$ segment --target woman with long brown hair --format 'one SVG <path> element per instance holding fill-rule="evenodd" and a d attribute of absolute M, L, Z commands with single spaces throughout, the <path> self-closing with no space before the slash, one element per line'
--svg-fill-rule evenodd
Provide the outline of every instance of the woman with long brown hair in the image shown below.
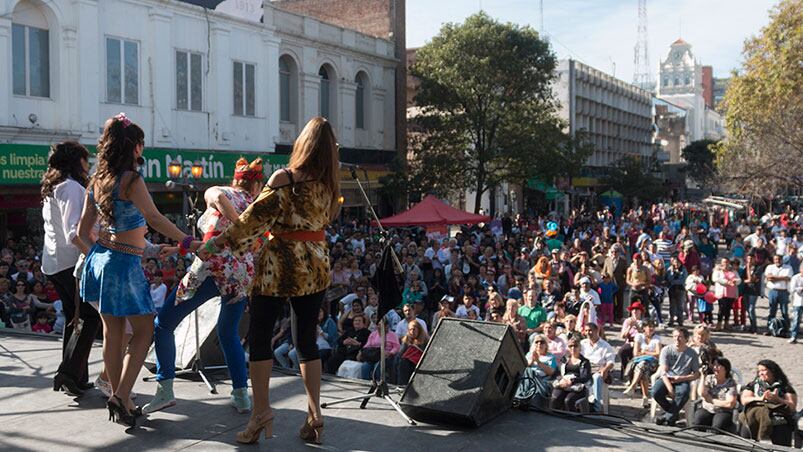
<path fill-rule="evenodd" d="M 44 221 L 44 242 L 42 256 L 42 270 L 57 291 L 62 302 L 65 321 L 63 336 L 64 357 L 54 378 L 54 390 L 62 390 L 72 395 L 80 395 L 82 391 L 92 387 L 88 380 L 87 362 L 95 335 L 100 324 L 98 312 L 88 303 L 81 303 L 77 298 L 76 280 L 73 275 L 80 253 L 88 253 L 88 246 L 78 235 L 78 227 L 85 197 L 85 188 L 88 182 L 89 156 L 88 150 L 81 144 L 70 141 L 56 144 L 51 147 L 47 170 L 43 176 L 41 185 L 42 205 L 42 214 Z M 77 346 L 68 350 L 67 346 L 74 331 L 78 334 Z M 73 330 L 79 317 L 83 323 L 79 330 Z"/>
<path fill-rule="evenodd" d="M 89 251 L 85 261 L 80 284 L 81 296 L 85 302 L 98 302 L 104 329 L 103 357 L 112 392 L 107 404 L 110 419 L 133 427 L 141 410 L 136 408 L 130 398 L 130 393 L 143 363 L 153 336 L 154 305 L 141 263 L 147 243 L 145 237 L 148 225 L 160 233 L 181 243 L 182 253 L 197 247 L 200 242 L 193 242 L 193 237 L 184 233 L 158 211 L 138 170 L 139 165 L 143 164 L 144 131 L 121 113 L 106 121 L 97 149 L 97 171 L 90 181 L 78 230 L 79 237 L 86 243 L 93 243 L 92 230 L 99 219 L 101 224 L 100 235 Z M 126 322 L 130 322 L 133 332 L 125 359 L 121 355 Z"/>
<path fill-rule="evenodd" d="M 304 441 L 320 444 L 323 430 L 323 422 L 320 407 L 321 362 L 316 342 L 319 309 L 330 280 L 329 254 L 323 229 L 337 216 L 339 208 L 338 146 L 330 123 L 322 117 L 315 117 L 308 122 L 295 142 L 287 168 L 274 172 L 263 191 L 229 228 L 206 242 L 198 256 L 205 259 L 227 246 L 236 256 L 247 252 L 267 230 L 272 236 L 263 246 L 258 257 L 250 297 L 249 361 L 254 405 L 251 418 L 245 430 L 237 434 L 237 442 L 256 443 L 262 431 L 269 437 L 272 430 L 273 413 L 269 401 L 269 383 L 273 360 L 270 337 L 285 300 L 289 298 L 292 309 L 292 334 L 308 399 L 308 414 L 299 434 Z"/>

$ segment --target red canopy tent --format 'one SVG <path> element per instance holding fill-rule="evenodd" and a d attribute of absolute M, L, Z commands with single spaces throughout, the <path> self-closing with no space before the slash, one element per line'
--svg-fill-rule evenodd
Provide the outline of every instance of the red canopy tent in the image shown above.
<path fill-rule="evenodd" d="M 419 203 L 414 206 L 410 209 L 397 215 L 385 218 L 380 220 L 383 226 L 390 227 L 418 226 L 422 227 L 443 226 L 455 224 L 474 224 L 488 222 L 492 219 L 488 216 L 474 214 L 457 209 L 448 205 L 433 195 L 428 195 Z"/>

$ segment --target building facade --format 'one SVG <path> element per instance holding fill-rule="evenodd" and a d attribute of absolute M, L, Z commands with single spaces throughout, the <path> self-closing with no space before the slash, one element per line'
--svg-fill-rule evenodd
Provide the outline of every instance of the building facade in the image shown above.
<path fill-rule="evenodd" d="M 205 182 L 216 183 L 231 178 L 234 160 L 241 155 L 260 155 L 275 167 L 285 163 L 293 140 L 308 119 L 319 114 L 327 117 L 334 126 L 345 157 L 355 163 L 381 163 L 396 153 L 396 73 L 398 62 L 393 41 L 327 23 L 315 18 L 284 11 L 260 0 L 227 0 L 212 11 L 188 2 L 156 0 L 25 0 L 0 2 L 0 67 L 0 157 L 0 187 L 14 199 L 0 199 L 0 228 L 21 208 L 38 207 L 38 187 L 50 144 L 68 139 L 94 146 L 106 119 L 122 110 L 145 130 L 146 142 L 144 174 L 153 191 L 163 191 L 170 160 L 203 162 Z M 347 197 L 357 204 L 355 192 Z"/>
<path fill-rule="evenodd" d="M 649 92 L 578 61 L 569 59 L 559 61 L 557 69 L 557 80 L 554 87 L 555 96 L 560 103 L 560 115 L 569 123 L 569 132 L 573 135 L 580 131 L 584 132 L 596 149 L 587 162 L 590 176 L 601 175 L 604 168 L 613 166 L 616 162 L 625 157 L 654 158 L 651 94 Z"/>
<path fill-rule="evenodd" d="M 657 86 L 657 97 L 687 110 L 687 128 L 690 142 L 705 139 L 719 140 L 724 136 L 723 119 L 713 108 L 714 102 L 714 82 L 711 67 L 704 67 L 696 60 L 692 51 L 692 45 L 681 38 L 672 43 L 666 58 L 661 61 L 659 68 L 659 78 Z"/>

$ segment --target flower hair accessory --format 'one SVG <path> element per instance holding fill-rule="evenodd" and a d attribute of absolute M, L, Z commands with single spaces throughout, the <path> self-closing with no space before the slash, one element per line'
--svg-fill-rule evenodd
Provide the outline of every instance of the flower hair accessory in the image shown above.
<path fill-rule="evenodd" d="M 113 117 L 116 119 L 120 122 L 121 122 L 124 128 L 127 128 L 130 124 L 131 126 L 131 121 L 126 115 L 124 112 L 120 112 L 120 113 Z"/>
<path fill-rule="evenodd" d="M 235 165 L 234 179 L 239 180 L 261 180 L 264 178 L 263 167 L 263 163 L 261 158 L 256 158 L 250 163 L 244 158 L 240 158 Z"/>

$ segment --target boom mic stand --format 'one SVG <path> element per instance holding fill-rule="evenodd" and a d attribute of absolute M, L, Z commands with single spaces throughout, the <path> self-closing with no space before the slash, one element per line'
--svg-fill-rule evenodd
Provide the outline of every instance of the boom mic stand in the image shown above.
<path fill-rule="evenodd" d="M 205 370 L 212 370 L 225 369 L 227 366 L 205 366 L 203 362 L 199 328 L 198 308 L 193 311 L 194 324 L 195 358 L 191 367 L 187 369 L 179 370 L 175 372 L 175 376 L 191 376 L 196 375 L 200 377 L 212 394 L 218 394 L 216 387 L 205 374 Z M 189 224 L 192 236 L 197 238 L 197 221 L 199 212 L 196 206 L 197 202 L 197 187 L 191 183 L 188 182 L 185 175 L 184 182 L 169 181 L 167 185 L 169 188 L 174 187 L 181 187 L 183 194 L 183 202 L 182 207 L 183 215 Z M 143 381 L 151 381 L 155 380 L 155 376 L 143 377 Z M 194 192 L 192 196 L 189 195 L 191 189 Z"/>
<path fill-rule="evenodd" d="M 334 405 L 353 401 L 362 400 L 360 408 L 365 409 L 371 398 L 377 398 L 383 400 L 396 410 L 401 417 L 411 425 L 417 425 L 416 422 L 404 413 L 396 401 L 392 398 L 392 394 L 401 394 L 403 390 L 397 387 L 391 391 L 388 386 L 386 378 L 386 355 L 385 349 L 386 329 L 385 331 L 386 321 L 384 317 L 379 320 L 380 336 L 380 358 L 379 362 L 380 370 L 380 376 L 378 381 L 373 377 L 371 386 L 367 394 L 337 400 L 330 402 L 321 403 L 321 408 L 327 408 Z M 350 167 L 351 176 L 357 183 L 359 189 L 365 201 L 369 213 L 378 226 L 381 236 L 386 240 L 388 239 L 387 232 L 383 227 L 370 201 L 356 172 L 356 167 Z M 396 273 L 403 273 L 403 268 L 392 248 L 390 251 L 395 265 Z"/>

